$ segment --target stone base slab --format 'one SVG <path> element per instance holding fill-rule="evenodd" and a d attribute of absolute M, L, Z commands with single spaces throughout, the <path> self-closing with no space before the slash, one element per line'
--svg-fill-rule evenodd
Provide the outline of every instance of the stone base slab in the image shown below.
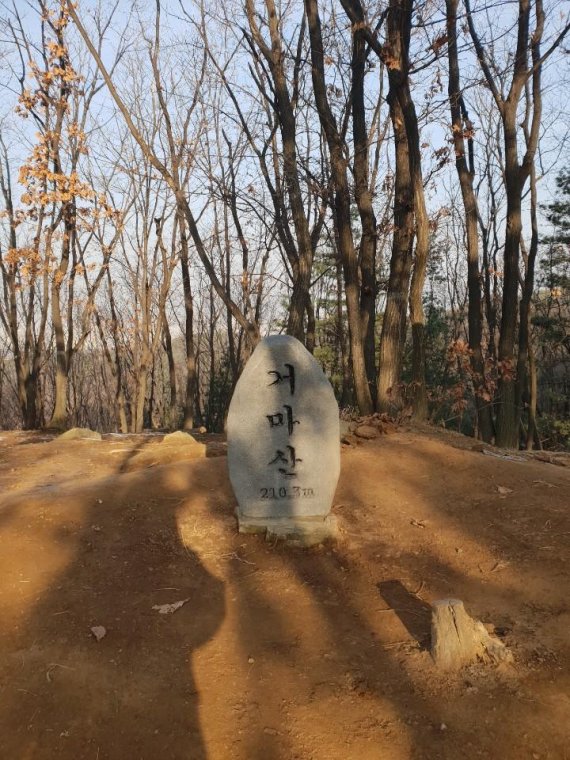
<path fill-rule="evenodd" d="M 329 515 L 324 518 L 297 517 L 273 518 L 251 517 L 237 513 L 238 527 L 239 533 L 246 534 L 264 534 L 267 541 L 283 540 L 289 545 L 293 546 L 310 547 L 327 541 L 336 540 L 338 536 L 338 523 L 335 516 Z"/>

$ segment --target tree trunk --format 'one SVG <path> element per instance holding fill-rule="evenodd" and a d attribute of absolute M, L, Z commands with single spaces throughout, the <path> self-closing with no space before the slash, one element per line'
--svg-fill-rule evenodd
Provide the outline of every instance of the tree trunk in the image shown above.
<path fill-rule="evenodd" d="M 406 335 L 407 307 L 413 251 L 414 229 L 413 196 L 410 173 L 408 145 L 400 104 L 392 90 L 388 96 L 395 146 L 394 229 L 387 296 L 381 334 L 377 391 L 377 406 L 379 411 L 392 411 L 398 406 L 402 361 Z"/>
<path fill-rule="evenodd" d="M 123 433 L 128 433 L 128 426 L 126 410 L 126 401 L 120 377 L 121 376 L 117 376 L 117 382 L 116 411 L 117 420 L 120 432 Z"/>
<path fill-rule="evenodd" d="M 477 412 L 479 435 L 485 442 L 491 442 L 493 437 L 493 423 L 491 409 L 491 398 L 485 388 L 485 369 L 481 343 L 482 333 L 482 313 L 478 241 L 478 214 L 477 201 L 473 187 L 473 167 L 468 167 L 465 152 L 465 131 L 467 131 L 467 140 L 472 141 L 472 127 L 465 112 L 461 90 L 457 46 L 457 10 L 458 0 L 447 0 L 447 22 L 449 73 L 449 81 L 448 90 L 451 110 L 452 130 L 457 170 L 465 212 L 468 268 L 468 327 L 474 390 Z"/>
<path fill-rule="evenodd" d="M 505 178 L 507 202 L 502 308 L 499 347 L 498 407 L 496 429 L 496 443 L 498 447 L 519 448 L 519 418 L 517 406 L 515 375 L 515 346 L 517 326 L 520 239 L 522 230 L 521 207 L 521 197 L 522 191 L 517 150 L 516 123 L 516 104 L 506 103 L 504 113 L 505 155 Z"/>
<path fill-rule="evenodd" d="M 299 261 L 297 266 L 293 269 L 295 276 L 293 287 L 289 303 L 287 326 L 286 330 L 287 334 L 295 337 L 303 343 L 305 343 L 305 335 L 304 318 L 308 308 L 310 276 L 310 270 L 308 267 L 307 262 L 303 263 Z"/>
<path fill-rule="evenodd" d="M 156 385 L 155 381 L 156 371 L 156 358 L 153 357 L 150 375 L 150 390 L 147 411 L 148 427 L 155 430 L 155 423 L 157 412 L 156 408 L 155 395 Z"/>
<path fill-rule="evenodd" d="M 283 154 L 283 170 L 297 243 L 295 276 L 289 310 L 287 333 L 305 343 L 304 317 L 307 307 L 313 258 L 310 231 L 302 195 L 297 162 L 296 128 L 296 118 L 287 82 L 284 64 L 285 56 L 282 45 L 280 22 L 274 0 L 265 0 L 267 10 L 271 49 L 266 45 L 259 31 L 254 13 L 253 0 L 245 0 L 249 24 L 253 36 L 268 64 L 272 77 L 274 98 L 273 103 L 278 119 L 281 135 Z M 299 67 L 295 64 L 294 71 L 296 77 Z M 298 86 L 295 81 L 294 88 Z"/>
<path fill-rule="evenodd" d="M 23 418 L 23 427 L 27 430 L 32 430 L 38 427 L 37 403 L 38 389 L 38 377 L 35 371 L 32 370 L 27 373 L 25 380 L 25 405 L 22 410 Z"/>
<path fill-rule="evenodd" d="M 345 408 L 353 404 L 353 394 L 349 352 L 346 338 L 344 313 L 343 308 L 343 296 L 342 263 L 337 249 L 336 254 L 336 292 L 337 296 L 336 301 L 336 324 L 337 350 L 339 358 L 339 365 L 341 377 L 341 391 L 339 404 L 341 408 Z"/>
<path fill-rule="evenodd" d="M 534 70 L 532 80 L 532 97 L 528 81 L 525 86 L 525 97 L 526 105 L 523 129 L 527 151 L 523 164 L 529 167 L 531 235 L 530 247 L 527 255 L 522 246 L 526 264 L 522 296 L 520 304 L 520 320 L 516 386 L 516 403 L 519 419 L 523 411 L 523 402 L 526 394 L 528 413 L 527 448 L 532 446 L 533 437 L 538 437 L 536 429 L 536 367 L 529 368 L 529 363 L 534 361 L 530 337 L 530 317 L 532 297 L 534 288 L 535 267 L 538 250 L 537 183 L 533 147 L 532 126 L 540 120 L 542 108 L 541 79 L 540 66 Z M 532 40 L 532 62 L 537 66 L 540 58 L 540 37 L 535 34 Z M 532 125 L 529 129 L 530 107 L 532 101 L 533 113 Z M 537 23 L 544 18 L 537 12 Z"/>
<path fill-rule="evenodd" d="M 330 156 L 332 174 L 335 188 L 334 199 L 334 217 L 339 250 L 343 265 L 353 380 L 359 412 L 364 416 L 373 412 L 373 404 L 366 369 L 360 311 L 360 273 L 351 229 L 350 198 L 346 162 L 343 151 L 343 144 L 328 99 L 325 82 L 323 48 L 320 19 L 318 12 L 317 0 L 305 0 L 305 10 L 308 22 L 311 52 L 313 88 L 320 121 L 327 140 Z"/>
<path fill-rule="evenodd" d="M 366 124 L 366 115 L 364 93 L 365 68 L 368 51 L 362 27 L 355 24 L 352 31 L 352 78 L 351 101 L 354 147 L 354 166 L 355 197 L 360 218 L 362 231 L 360 244 L 359 261 L 361 277 L 360 310 L 366 372 L 371 394 L 374 395 L 376 380 L 375 353 L 375 326 L 377 289 L 376 270 L 376 259 L 377 237 L 376 222 L 369 183 L 369 145 Z"/>
<path fill-rule="evenodd" d="M 182 426 L 185 431 L 194 428 L 195 397 L 196 393 L 196 362 L 194 340 L 193 299 L 190 278 L 188 241 L 186 233 L 186 227 L 183 209 L 178 207 L 178 218 L 181 248 L 180 253 L 180 264 L 181 264 L 185 314 L 185 337 L 186 375 L 186 384 Z"/>
<path fill-rule="evenodd" d="M 408 112 L 403 108 L 410 153 L 412 181 L 414 193 L 416 245 L 414 259 L 414 264 L 409 296 L 410 318 L 412 329 L 412 373 L 413 395 L 413 414 L 416 419 L 425 420 L 428 412 L 427 401 L 425 355 L 425 318 L 423 306 L 423 293 L 429 248 L 429 221 L 426 209 L 420 161 L 419 136 L 415 111 L 410 97 Z M 412 126 L 408 128 L 408 121 L 412 121 Z"/>
<path fill-rule="evenodd" d="M 530 335 L 530 315 L 532 295 L 534 287 L 535 262 L 538 250 L 538 233 L 537 210 L 536 183 L 534 165 L 531 171 L 531 224 L 532 228 L 530 248 L 526 260 L 526 268 L 523 285 L 523 291 L 520 306 L 518 353 L 516 380 L 516 399 L 517 417 L 521 419 L 526 398 L 528 414 L 528 431 L 527 438 L 532 435 L 530 404 L 529 373 Z"/>
<path fill-rule="evenodd" d="M 60 305 L 60 290 L 58 284 L 52 286 L 51 300 L 52 306 L 52 325 L 54 333 L 56 346 L 55 400 L 53 413 L 49 425 L 50 428 L 54 428 L 60 430 L 64 430 L 67 426 L 67 384 L 68 377 L 67 354 L 64 337 L 62 319 Z"/>
<path fill-rule="evenodd" d="M 169 406 L 166 418 L 166 423 L 169 429 L 175 429 L 177 426 L 177 395 L 176 370 L 173 352 L 171 335 L 169 326 L 166 318 L 163 324 L 164 346 L 168 364 L 169 386 Z"/>
<path fill-rule="evenodd" d="M 69 269 L 70 257 L 71 253 L 76 254 L 73 245 L 76 226 L 76 217 L 74 203 L 70 201 L 64 205 L 62 212 L 64 227 L 60 260 L 57 268 L 52 277 L 51 292 L 51 303 L 52 325 L 56 346 L 56 363 L 55 404 L 49 427 L 64 430 L 67 426 L 67 399 L 68 377 L 71 359 L 71 347 L 73 340 L 72 331 L 73 327 L 72 316 L 73 279 L 70 280 L 67 309 L 68 320 L 67 325 L 68 332 L 67 345 L 64 334 L 63 319 L 61 300 L 61 285 Z M 60 171 L 58 153 L 54 159 L 54 171 Z M 76 274 L 72 268 L 72 278 Z"/>
<path fill-rule="evenodd" d="M 518 448 L 520 420 L 518 404 L 515 359 L 520 246 L 522 226 L 521 212 L 523 188 L 531 170 L 539 139 L 541 112 L 541 68 L 544 61 L 560 44 L 570 29 L 568 23 L 543 57 L 539 54 L 545 19 L 542 0 L 535 0 L 536 27 L 531 37 L 529 31 L 531 0 L 518 0 L 517 38 L 516 49 L 512 58 L 512 78 L 506 99 L 503 94 L 504 75 L 498 85 L 497 76 L 475 28 L 469 0 L 465 0 L 469 30 L 481 69 L 501 116 L 504 140 L 504 176 L 507 204 L 504 256 L 502 311 L 498 355 L 499 373 L 497 406 L 496 445 L 509 448 Z M 532 110 L 530 106 L 530 96 L 527 89 L 527 106 L 522 125 L 525 134 L 526 150 L 522 163 L 519 164 L 517 134 L 520 98 L 530 79 L 532 82 Z M 521 371 L 526 372 L 526 347 L 523 355 L 518 355 Z M 527 324 L 520 324 L 520 337 L 526 342 Z M 532 67 L 527 66 L 529 49 L 532 55 Z M 533 116 L 529 127 L 530 110 Z M 519 387 L 525 381 L 521 377 Z"/>
<path fill-rule="evenodd" d="M 313 302 L 309 294 L 307 298 L 306 308 L 307 316 L 306 345 L 307 350 L 313 355 L 315 348 L 316 324 L 316 320 Z"/>
<path fill-rule="evenodd" d="M 410 318 L 412 329 L 412 366 L 413 414 L 416 419 L 425 419 L 427 415 L 427 399 L 425 369 L 425 319 L 422 300 L 429 247 L 429 221 L 426 209 L 421 166 L 420 137 L 416 112 L 410 89 L 409 76 L 409 52 L 413 4 L 412 0 L 390 0 L 389 25 L 390 35 L 398 37 L 399 60 L 400 68 L 394 74 L 399 80 L 396 92 L 402 112 L 408 145 L 411 181 L 413 190 L 414 200 L 416 243 L 413 271 L 409 296 Z"/>
<path fill-rule="evenodd" d="M 538 449 L 543 449 L 539 434 L 536 421 L 537 403 L 537 387 L 538 389 L 536 361 L 532 344 L 529 340 L 528 352 L 529 370 L 529 400 L 528 423 L 528 429 L 526 445 L 527 450 L 532 450 L 535 442 Z"/>
<path fill-rule="evenodd" d="M 136 383 L 136 394 L 134 402 L 134 414 L 132 422 L 133 433 L 141 433 L 144 428 L 144 419 L 145 405 L 148 377 L 148 365 L 144 359 L 141 363 L 138 373 Z"/>

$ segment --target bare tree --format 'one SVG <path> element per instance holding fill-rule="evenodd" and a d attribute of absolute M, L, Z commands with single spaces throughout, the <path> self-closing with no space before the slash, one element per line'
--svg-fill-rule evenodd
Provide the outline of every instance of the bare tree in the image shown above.
<path fill-rule="evenodd" d="M 44 357 L 46 330 L 49 307 L 49 266 L 40 251 L 41 234 L 44 218 L 44 206 L 40 203 L 27 213 L 17 209 L 14 199 L 8 150 L 3 138 L 0 138 L 2 157 L 0 164 L 0 183 L 8 226 L 8 243 L 6 251 L 0 247 L 0 267 L 3 283 L 3 297 L 0 303 L 0 319 L 10 339 L 15 371 L 17 396 L 21 413 L 23 428 L 28 429 L 36 428 L 42 421 L 42 410 L 39 402 L 40 388 L 40 371 Z M 25 216 L 35 217 L 34 230 L 29 232 L 32 237 L 32 244 L 19 240 L 23 233 Z"/>
<path fill-rule="evenodd" d="M 344 151 L 343 139 L 330 105 L 325 81 L 323 43 L 318 5 L 316 0 L 305 0 L 305 10 L 308 24 L 311 54 L 313 87 L 315 100 L 322 128 L 326 136 L 331 162 L 331 170 L 334 186 L 334 217 L 338 247 L 343 264 L 352 371 L 357 403 L 362 414 L 370 414 L 373 409 L 373 402 L 366 372 L 366 365 L 364 351 L 364 339 L 360 311 L 360 279 L 359 264 L 351 226 L 351 211 L 350 192 L 347 173 L 347 163 Z"/>
<path fill-rule="evenodd" d="M 529 177 L 538 143 L 542 105 L 541 70 L 544 62 L 560 44 L 570 29 L 570 23 L 566 23 L 545 53 L 541 54 L 540 47 L 544 31 L 545 17 L 542 0 L 522 0 L 518 1 L 517 42 L 512 61 L 512 75 L 506 93 L 503 88 L 503 78 L 497 77 L 495 63 L 489 56 L 489 47 L 486 48 L 475 25 L 470 0 L 465 0 L 469 30 L 480 66 L 501 118 L 503 132 L 507 205 L 504 253 L 504 272 L 499 350 L 498 358 L 500 367 L 496 432 L 496 441 L 499 446 L 518 447 L 520 415 L 517 403 L 516 374 L 517 307 L 519 280 L 520 246 L 522 226 L 522 196 L 524 187 Z M 522 162 L 519 158 L 519 147 L 517 133 L 519 106 L 528 79 L 532 80 L 532 114 L 528 128 L 528 137 Z M 530 21 L 534 6 L 535 27 L 531 36 Z M 532 60 L 529 64 L 529 48 Z"/>
<path fill-rule="evenodd" d="M 457 42 L 457 14 L 458 0 L 446 0 L 449 73 L 448 93 L 451 112 L 451 126 L 455 155 L 455 161 L 465 212 L 466 235 L 468 267 L 467 273 L 469 297 L 468 306 L 469 341 L 480 436 L 485 441 L 489 442 L 493 439 L 492 398 L 485 384 L 485 367 L 482 349 L 482 314 L 478 234 L 478 205 L 474 189 L 473 126 L 469 118 L 461 88 Z M 469 165 L 466 154 L 466 140 L 468 144 Z"/>
<path fill-rule="evenodd" d="M 227 293 L 221 282 L 209 257 L 194 214 L 186 196 L 185 189 L 181 184 L 181 179 L 170 162 L 171 156 L 169 156 L 169 166 L 161 160 L 154 149 L 145 139 L 141 131 L 136 125 L 123 99 L 120 95 L 96 48 L 95 48 L 72 3 L 68 1 L 68 10 L 73 21 L 98 67 L 107 87 L 129 130 L 141 149 L 146 159 L 161 176 L 174 194 L 177 203 L 183 211 L 187 226 L 200 260 L 218 296 L 227 306 L 238 323 L 243 327 L 249 343 L 253 346 L 259 341 L 259 325 L 247 319 L 236 303 Z M 158 18 L 160 13 L 160 2 L 157 0 L 156 7 Z"/>

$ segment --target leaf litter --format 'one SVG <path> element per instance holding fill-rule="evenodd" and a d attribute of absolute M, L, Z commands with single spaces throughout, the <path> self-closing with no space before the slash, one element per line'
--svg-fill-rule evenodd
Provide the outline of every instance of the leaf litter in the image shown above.
<path fill-rule="evenodd" d="M 188 602 L 191 598 L 187 598 L 170 604 L 154 605 L 151 609 L 156 610 L 161 614 L 165 615 L 174 613 Z"/>

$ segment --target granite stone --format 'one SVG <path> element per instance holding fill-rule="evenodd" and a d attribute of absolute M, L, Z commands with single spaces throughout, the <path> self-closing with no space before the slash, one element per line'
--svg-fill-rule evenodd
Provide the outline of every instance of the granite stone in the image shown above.
<path fill-rule="evenodd" d="M 79 428 L 75 427 L 68 430 L 58 436 L 58 440 L 102 440 L 101 434 L 88 428 Z"/>
<path fill-rule="evenodd" d="M 268 536 L 282 537 L 305 544 L 318 542 L 336 533 L 336 524 L 329 514 L 340 471 L 340 441 L 338 406 L 331 386 L 318 363 L 299 341 L 289 336 L 270 336 L 259 343 L 244 369 L 233 394 L 227 420 L 228 464 L 231 482 L 238 502 L 238 523 L 241 532 L 267 532 Z"/>

